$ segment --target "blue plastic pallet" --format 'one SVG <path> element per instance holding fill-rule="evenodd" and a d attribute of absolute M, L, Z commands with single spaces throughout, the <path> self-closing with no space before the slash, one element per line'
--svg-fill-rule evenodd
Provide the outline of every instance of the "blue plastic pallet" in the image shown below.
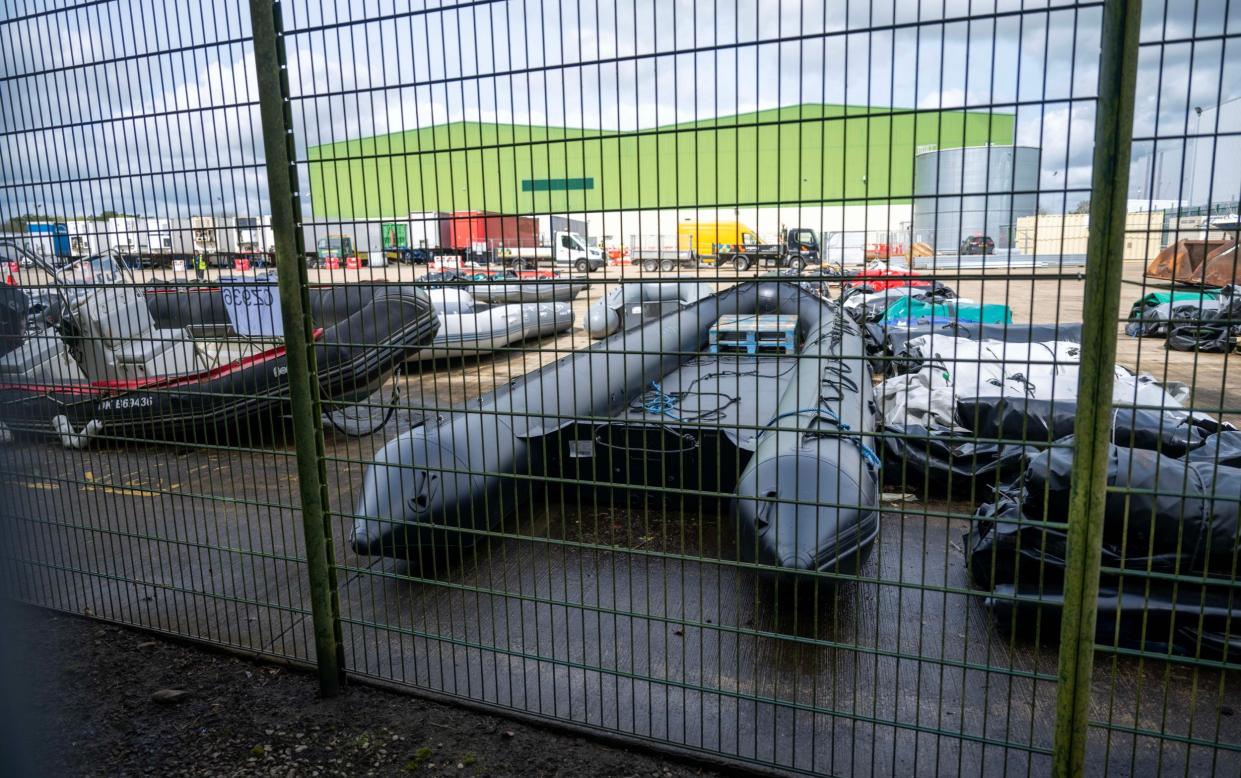
<path fill-rule="evenodd" d="M 710 353 L 733 352 L 750 354 L 769 353 L 794 353 L 796 349 L 796 335 L 797 317 L 792 315 L 770 315 L 722 315 L 709 331 L 709 349 Z"/>

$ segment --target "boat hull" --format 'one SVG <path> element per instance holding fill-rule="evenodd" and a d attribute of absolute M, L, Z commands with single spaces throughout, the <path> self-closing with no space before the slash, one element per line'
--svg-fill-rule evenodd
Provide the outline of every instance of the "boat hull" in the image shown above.
<path fill-rule="evenodd" d="M 554 334 L 572 328 L 574 321 L 572 307 L 566 303 L 526 303 L 496 306 L 482 311 L 462 310 L 455 312 L 440 312 L 441 327 L 432 343 L 415 355 L 414 360 L 427 360 L 485 355 L 522 340 Z"/>
<path fill-rule="evenodd" d="M 495 304 L 546 302 L 570 302 L 588 286 L 588 282 L 560 281 L 531 281 L 492 282 L 476 283 L 466 288 L 475 299 L 480 301 Z"/>
<path fill-rule="evenodd" d="M 204 435 L 246 435 L 269 427 L 289 413 L 288 359 L 283 346 L 276 346 L 208 372 L 153 380 L 49 383 L 32 382 L 13 374 L 0 375 L 0 421 L 16 433 L 61 433 L 66 421 L 75 432 L 92 425 L 108 437 L 149 440 L 165 440 Z M 326 405 L 355 403 L 375 393 L 405 360 L 432 339 L 439 324 L 425 294 L 395 287 L 377 290 L 368 296 L 353 295 L 356 306 L 351 312 L 341 310 L 335 322 L 316 330 L 314 346 L 320 396 Z M 162 301 L 162 309 L 152 317 L 182 327 L 202 315 L 211 323 L 211 294 L 192 296 L 176 295 Z M 174 307 L 178 296 L 185 305 Z"/>

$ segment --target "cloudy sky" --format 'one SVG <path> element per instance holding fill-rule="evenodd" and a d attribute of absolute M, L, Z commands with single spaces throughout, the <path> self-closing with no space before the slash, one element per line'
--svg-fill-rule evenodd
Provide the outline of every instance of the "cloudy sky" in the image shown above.
<path fill-rule="evenodd" d="M 842 103 L 882 107 L 995 109 L 1016 113 L 1019 142 L 1042 146 L 1044 200 L 1076 202 L 1087 197 L 1101 7 L 1098 3 L 916 0 L 777 2 L 773 0 L 446 0 L 442 3 L 284 1 L 298 155 L 309 145 L 463 119 L 630 129 L 804 102 Z M 239 1 L 146 3 L 139 0 L 17 1 L 0 12 L 0 185 L 0 218 L 22 213 L 91 214 L 107 209 L 156 216 L 267 212 L 247 4 Z M 1215 175 L 1214 199 L 1237 199 L 1240 183 L 1221 161 L 1237 159 L 1241 113 L 1209 110 L 1241 95 L 1241 3 L 1218 0 L 1146 0 L 1144 10 L 1133 184 L 1134 197 L 1175 197 L 1192 167 L 1199 182 Z"/>

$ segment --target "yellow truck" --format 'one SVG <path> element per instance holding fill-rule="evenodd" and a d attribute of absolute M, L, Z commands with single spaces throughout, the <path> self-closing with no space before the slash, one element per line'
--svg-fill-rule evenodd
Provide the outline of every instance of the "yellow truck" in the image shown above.
<path fill-rule="evenodd" d="M 721 249 L 741 245 L 754 245 L 759 243 L 758 237 L 752 229 L 740 222 L 691 222 L 678 225 L 678 250 L 691 252 L 693 256 L 706 264 L 713 264 Z"/>
<path fill-rule="evenodd" d="M 820 264 L 820 248 L 817 235 L 813 230 L 799 227 L 781 229 L 779 240 L 774 243 L 762 243 L 754 231 L 745 225 L 737 222 L 714 222 L 710 223 L 686 223 L 678 226 L 678 247 L 691 253 L 705 265 L 730 266 L 741 272 L 755 268 L 768 267 L 787 268 L 800 271 L 810 264 Z"/>

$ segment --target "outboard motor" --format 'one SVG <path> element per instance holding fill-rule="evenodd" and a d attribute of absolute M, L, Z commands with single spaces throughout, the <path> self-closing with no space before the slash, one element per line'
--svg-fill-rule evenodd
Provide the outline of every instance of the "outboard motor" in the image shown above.
<path fill-rule="evenodd" d="M 0 356 L 10 353 L 20 347 L 24 339 L 26 319 L 30 306 L 29 296 L 17 286 L 0 285 Z"/>

